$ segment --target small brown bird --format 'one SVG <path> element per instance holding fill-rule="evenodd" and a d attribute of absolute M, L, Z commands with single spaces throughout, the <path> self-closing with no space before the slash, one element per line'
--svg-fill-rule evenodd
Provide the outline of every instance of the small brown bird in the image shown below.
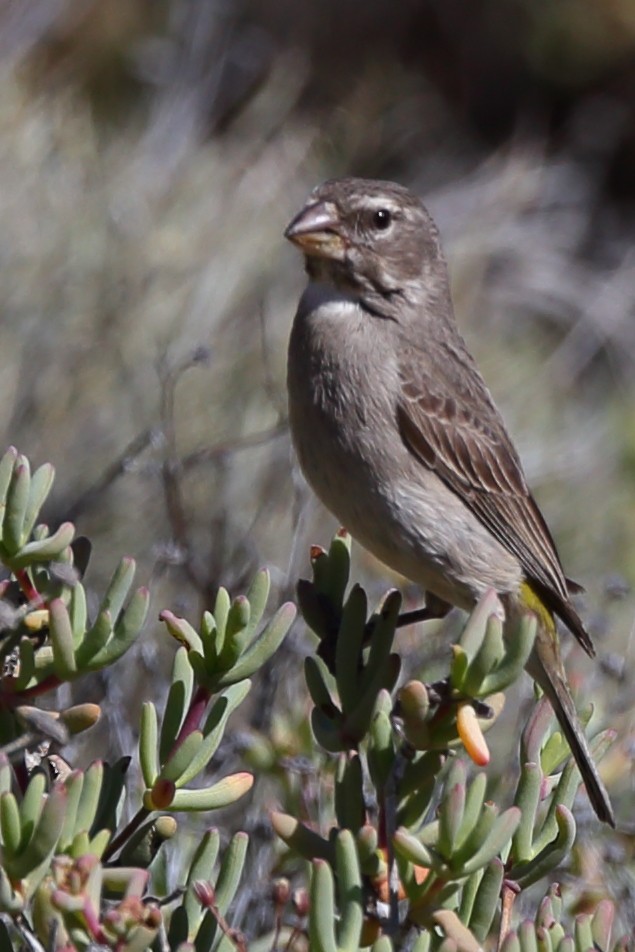
<path fill-rule="evenodd" d="M 489 587 L 500 593 L 509 614 L 530 607 L 539 617 L 538 635 L 527 669 L 549 697 L 584 780 L 592 804 L 600 820 L 615 825 L 611 803 L 593 761 L 569 691 L 561 659 L 554 615 L 560 618 L 591 656 L 593 645 L 569 597 L 580 588 L 565 577 L 551 533 L 527 485 L 518 456 L 490 394 L 455 324 L 446 267 L 437 230 L 421 200 L 404 187 L 387 182 L 347 178 L 328 181 L 314 190 L 304 208 L 288 225 L 284 235 L 304 252 L 309 282 L 300 301 L 289 344 L 288 383 L 291 432 L 302 470 L 318 497 L 362 545 L 387 565 L 424 588 L 431 613 L 442 615 L 453 604 L 469 611 Z"/>

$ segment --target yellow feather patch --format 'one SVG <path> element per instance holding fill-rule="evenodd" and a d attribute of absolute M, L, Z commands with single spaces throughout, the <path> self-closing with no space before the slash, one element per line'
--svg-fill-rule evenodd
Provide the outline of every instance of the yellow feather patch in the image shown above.
<path fill-rule="evenodd" d="M 553 615 L 528 582 L 522 582 L 520 588 L 520 600 L 523 606 L 527 608 L 534 613 L 545 630 L 552 634 L 556 635 L 556 627 Z"/>

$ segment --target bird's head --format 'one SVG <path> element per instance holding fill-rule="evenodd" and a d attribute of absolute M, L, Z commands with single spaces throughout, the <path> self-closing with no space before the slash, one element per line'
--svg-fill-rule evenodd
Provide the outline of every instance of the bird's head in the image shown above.
<path fill-rule="evenodd" d="M 353 293 L 371 310 L 390 316 L 390 310 L 409 300 L 417 304 L 440 278 L 445 282 L 445 267 L 436 227 L 420 199 L 405 187 L 389 182 L 351 178 L 332 179 L 314 189 L 305 205 L 286 228 L 285 236 L 301 249 L 305 255 L 307 272 L 313 280 L 329 284 L 349 294 Z"/>

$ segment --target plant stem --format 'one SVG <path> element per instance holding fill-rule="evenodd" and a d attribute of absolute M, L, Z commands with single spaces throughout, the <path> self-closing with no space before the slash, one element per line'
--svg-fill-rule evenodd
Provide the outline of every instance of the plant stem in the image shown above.
<path fill-rule="evenodd" d="M 104 853 L 104 861 L 109 860 L 125 843 L 139 827 L 144 820 L 149 816 L 151 811 L 147 810 L 145 807 L 141 807 L 125 827 L 112 841 Z"/>

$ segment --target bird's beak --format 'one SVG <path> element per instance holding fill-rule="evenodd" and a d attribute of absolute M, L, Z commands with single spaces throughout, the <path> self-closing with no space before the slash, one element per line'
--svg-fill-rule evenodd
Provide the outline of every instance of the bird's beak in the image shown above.
<path fill-rule="evenodd" d="M 346 249 L 346 244 L 341 233 L 341 223 L 337 207 L 331 202 L 317 202 L 304 207 L 298 215 L 294 217 L 284 232 L 285 237 L 299 247 L 306 255 L 311 256 L 339 260 L 343 260 Z"/>

